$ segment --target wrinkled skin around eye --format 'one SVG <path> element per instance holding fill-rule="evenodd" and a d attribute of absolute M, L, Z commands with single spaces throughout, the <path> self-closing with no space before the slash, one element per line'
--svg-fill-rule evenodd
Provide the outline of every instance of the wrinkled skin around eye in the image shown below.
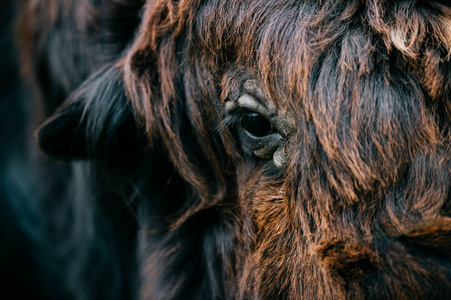
<path fill-rule="evenodd" d="M 254 155 L 258 158 L 264 160 L 272 160 L 274 164 L 277 168 L 281 168 L 285 165 L 287 158 L 286 147 L 289 143 L 294 131 L 294 119 L 287 111 L 279 111 L 271 101 L 267 98 L 258 84 L 255 80 L 247 80 L 243 86 L 243 91 L 240 97 L 235 101 L 230 101 L 226 103 L 226 111 L 230 116 L 239 111 L 243 111 L 246 113 L 241 113 L 240 122 L 237 123 L 236 128 L 237 137 L 244 153 Z"/>

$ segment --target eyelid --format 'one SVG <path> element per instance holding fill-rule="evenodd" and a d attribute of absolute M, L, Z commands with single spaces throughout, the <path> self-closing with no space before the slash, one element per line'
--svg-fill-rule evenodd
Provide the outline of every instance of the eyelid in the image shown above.
<path fill-rule="evenodd" d="M 268 119 L 274 117 L 274 115 L 277 115 L 277 110 L 275 106 L 265 95 L 263 89 L 259 86 L 257 81 L 253 79 L 248 79 L 243 83 L 242 90 L 239 96 L 235 99 L 231 99 L 225 103 L 227 112 L 230 113 L 240 108 L 245 108 L 256 112 L 268 118 Z"/>
<path fill-rule="evenodd" d="M 268 111 L 275 112 L 277 111 L 275 104 L 267 98 L 265 93 L 258 83 L 255 79 L 249 79 L 243 84 L 243 88 L 246 93 L 250 95 L 257 101 L 261 103 Z"/>
<path fill-rule="evenodd" d="M 257 113 L 266 118 L 277 131 L 286 139 L 294 133 L 295 125 L 295 119 L 293 115 L 286 111 L 279 111 L 273 102 L 266 97 L 262 88 L 258 86 L 257 82 L 254 80 L 247 80 L 243 85 L 243 93 L 236 99 L 225 101 L 225 109 L 227 114 L 231 117 L 239 111 L 246 110 Z"/>
<path fill-rule="evenodd" d="M 257 113 L 268 119 L 271 122 L 277 115 L 277 111 L 271 111 L 264 105 L 254 97 L 248 94 L 242 94 L 236 101 L 232 101 L 226 102 L 225 109 L 226 107 L 226 112 L 230 114 L 239 110 L 243 110 L 244 109 L 253 112 Z"/>
<path fill-rule="evenodd" d="M 255 98 L 250 95 L 246 94 L 243 94 L 237 101 L 240 107 L 253 111 L 269 119 L 273 118 L 276 114 L 276 112 L 272 112 L 268 110 L 266 106 L 265 106 L 261 103 Z"/>

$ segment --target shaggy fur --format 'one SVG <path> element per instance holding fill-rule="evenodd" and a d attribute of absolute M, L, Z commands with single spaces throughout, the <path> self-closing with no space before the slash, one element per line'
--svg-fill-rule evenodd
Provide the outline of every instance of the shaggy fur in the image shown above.
<path fill-rule="evenodd" d="M 46 157 L 32 155 L 30 163 L 46 170 L 31 180 L 40 192 L 35 202 L 15 199 L 21 189 L 1 201 L 20 208 L 8 223 L 25 236 L 18 248 L 31 262 L 26 264 L 40 281 L 25 280 L 27 289 L 38 288 L 48 298 L 68 297 L 72 298 L 223 299 L 446 299 L 451 297 L 451 164 L 451 8 L 446 1 L 396 0 L 284 1 L 176 0 L 21 0 L 17 27 L 22 75 L 34 98 L 44 107 L 32 120 L 47 119 L 35 134 Z M 294 116 L 294 129 L 282 150 L 288 162 L 279 170 L 272 161 L 254 156 L 238 133 L 242 115 L 227 112 L 225 103 L 236 103 L 249 79 L 255 80 L 279 112 Z M 21 212 L 32 202 L 39 207 L 30 216 Z M 36 236 L 24 225 L 36 216 Z M 17 285 L 24 272 L 10 268 Z M 54 290 L 48 282 L 54 278 L 60 282 Z M 33 254 L 29 249 L 35 243 L 41 245 Z M 14 126 L 21 131 L 23 119 Z M 2 162 L 11 155 L 2 152 Z"/>

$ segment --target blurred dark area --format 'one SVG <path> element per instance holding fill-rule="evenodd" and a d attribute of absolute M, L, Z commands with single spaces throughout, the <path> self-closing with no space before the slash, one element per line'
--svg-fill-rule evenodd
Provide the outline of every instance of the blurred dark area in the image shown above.
<path fill-rule="evenodd" d="M 37 105 L 31 101 L 28 93 L 21 80 L 19 68 L 19 55 L 17 47 L 15 21 L 17 0 L 1 0 L 0 5 L 0 176 L 0 280 L 4 295 L 14 295 L 13 299 L 27 298 L 40 299 L 62 296 L 58 290 L 60 286 L 56 275 L 55 268 L 51 261 L 52 257 L 44 226 L 44 216 L 41 212 L 40 196 L 39 168 L 34 166 L 31 162 L 36 159 L 37 153 L 33 136 L 31 112 L 37 110 Z M 46 273 L 45 278 L 40 274 Z"/>
<path fill-rule="evenodd" d="M 35 135 L 38 128 L 55 108 L 49 110 L 48 103 L 41 99 L 21 71 L 24 45 L 18 41 L 22 29 L 17 23 L 19 6 L 22 2 L 15 0 L 1 0 L 0 5 L 0 193 L 0 286 L 7 299 L 132 299 L 136 290 L 134 274 L 135 266 L 131 253 L 135 251 L 135 243 L 128 241 L 129 235 L 122 233 L 129 229 L 118 215 L 117 211 L 129 211 L 124 203 L 118 200 L 112 206 L 112 195 L 92 188 L 88 165 L 83 162 L 67 163 L 48 158 L 39 150 Z M 40 62 L 32 67 L 45 92 L 53 93 L 45 96 L 47 100 L 59 99 L 58 105 L 68 96 L 60 92 L 62 88 L 53 81 L 64 81 L 67 68 L 79 66 L 76 50 L 84 49 L 84 45 L 55 42 L 44 56 L 29 58 Z M 57 37 L 71 40 L 72 36 L 66 31 L 72 24 L 69 18 L 68 24 L 58 24 L 54 29 Z M 62 75 L 56 79 L 47 77 L 49 64 L 56 62 Z M 101 210 L 93 199 L 103 199 L 108 209 Z M 105 219 L 110 210 L 112 215 L 116 228 Z M 72 84 L 79 84 L 79 74 L 72 70 L 77 82 Z M 61 55 L 61 47 L 66 50 L 67 56 Z M 123 243 L 127 246 L 119 247 L 117 243 Z"/>

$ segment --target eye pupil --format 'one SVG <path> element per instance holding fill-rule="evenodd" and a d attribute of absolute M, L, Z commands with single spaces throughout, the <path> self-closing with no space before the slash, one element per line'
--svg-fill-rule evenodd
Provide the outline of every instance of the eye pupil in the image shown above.
<path fill-rule="evenodd" d="M 258 137 L 262 137 L 272 132 L 273 128 L 269 121 L 264 117 L 254 112 L 248 112 L 250 113 L 246 113 L 241 122 L 241 126 L 248 132 L 253 135 Z"/>

